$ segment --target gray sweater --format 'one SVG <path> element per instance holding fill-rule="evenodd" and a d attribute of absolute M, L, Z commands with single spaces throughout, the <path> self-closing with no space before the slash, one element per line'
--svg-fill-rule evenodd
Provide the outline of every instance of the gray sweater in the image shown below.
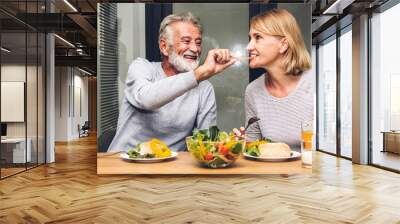
<path fill-rule="evenodd" d="M 301 78 L 297 86 L 287 97 L 281 98 L 277 98 L 271 95 L 267 90 L 265 86 L 265 75 L 263 75 L 249 84 L 246 89 L 245 96 L 245 101 L 246 121 L 253 116 L 257 116 L 260 120 L 248 128 L 247 133 L 248 140 L 253 141 L 265 137 L 271 138 L 273 141 L 284 142 L 294 148 L 300 148 L 301 132 L 301 121 L 314 120 L 314 83 L 311 73 L 304 73 Z"/>
<path fill-rule="evenodd" d="M 109 147 L 108 152 L 117 151 L 126 151 L 129 147 L 134 147 L 139 143 L 151 140 L 153 138 L 157 138 L 164 142 L 174 151 L 182 151 L 186 149 L 185 138 L 190 135 L 194 128 L 203 129 L 209 128 L 209 126 L 216 125 L 216 103 L 214 90 L 210 82 L 204 81 L 197 83 L 193 71 L 182 73 L 169 77 L 164 73 L 160 62 L 150 62 L 145 59 L 139 58 L 132 62 L 129 68 L 126 83 L 125 95 L 122 101 L 118 122 L 117 132 L 112 142 Z"/>

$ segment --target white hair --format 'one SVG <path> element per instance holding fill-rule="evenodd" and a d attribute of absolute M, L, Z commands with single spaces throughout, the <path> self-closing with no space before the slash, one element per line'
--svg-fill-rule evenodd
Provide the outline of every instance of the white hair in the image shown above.
<path fill-rule="evenodd" d="M 173 33 L 171 29 L 170 30 L 170 25 L 176 22 L 190 22 L 196 27 L 199 29 L 200 33 L 202 33 L 202 27 L 198 18 L 197 18 L 190 12 L 185 12 L 187 13 L 177 14 L 179 15 L 172 14 L 164 18 L 160 25 L 158 42 L 159 41 L 163 38 L 167 40 L 167 44 L 170 46 L 172 45 L 173 35 Z"/>

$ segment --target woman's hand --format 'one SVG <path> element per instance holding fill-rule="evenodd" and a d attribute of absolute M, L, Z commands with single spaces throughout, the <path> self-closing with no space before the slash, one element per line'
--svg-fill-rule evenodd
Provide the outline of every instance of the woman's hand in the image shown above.
<path fill-rule="evenodd" d="M 243 127 L 238 128 L 240 129 L 234 128 L 233 130 L 233 134 L 234 132 L 235 136 L 240 137 L 244 137 L 245 135 L 245 128 Z"/>

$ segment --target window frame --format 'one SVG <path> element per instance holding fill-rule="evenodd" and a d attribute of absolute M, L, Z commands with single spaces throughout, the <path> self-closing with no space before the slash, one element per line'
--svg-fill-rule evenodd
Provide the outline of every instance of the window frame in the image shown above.
<path fill-rule="evenodd" d="M 336 62 L 335 60 L 336 66 L 336 153 L 329 152 L 323 149 L 319 148 L 319 138 L 318 134 L 320 129 L 319 124 L 320 123 L 316 121 L 316 151 L 322 152 L 331 155 L 348 160 L 352 161 L 352 158 L 342 155 L 341 150 L 341 128 L 340 105 L 341 101 L 340 92 L 341 71 L 340 58 L 340 37 L 348 32 L 352 32 L 352 22 L 341 28 L 336 30 L 336 32 L 326 38 L 319 41 L 316 45 L 316 89 L 317 93 L 316 108 L 316 117 L 319 122 L 319 104 L 320 101 L 318 92 L 320 87 L 319 84 L 319 71 L 320 73 L 319 59 L 320 59 L 318 50 L 321 44 L 325 44 L 331 41 L 336 41 Z"/>

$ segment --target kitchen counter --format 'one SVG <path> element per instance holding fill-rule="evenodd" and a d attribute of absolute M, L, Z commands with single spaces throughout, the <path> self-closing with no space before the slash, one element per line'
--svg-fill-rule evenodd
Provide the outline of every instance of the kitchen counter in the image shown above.
<path fill-rule="evenodd" d="M 301 165 L 301 161 L 300 159 L 292 161 L 282 162 L 263 162 L 250 160 L 246 159 L 242 156 L 230 166 L 226 168 L 220 168 L 216 169 L 203 167 L 199 165 L 197 161 L 191 156 L 189 152 L 179 152 L 179 153 L 176 159 L 171 160 L 158 163 L 137 163 L 124 160 L 120 158 L 120 153 L 112 153 L 97 153 L 97 173 L 102 175 L 109 174 L 132 174 L 136 175 L 149 174 L 176 175 L 188 174 L 201 175 L 234 175 L 241 174 L 245 175 L 250 174 L 256 174 L 260 175 L 271 174 L 283 174 L 287 175 L 296 174 L 311 174 L 313 169 L 303 168 Z"/>

